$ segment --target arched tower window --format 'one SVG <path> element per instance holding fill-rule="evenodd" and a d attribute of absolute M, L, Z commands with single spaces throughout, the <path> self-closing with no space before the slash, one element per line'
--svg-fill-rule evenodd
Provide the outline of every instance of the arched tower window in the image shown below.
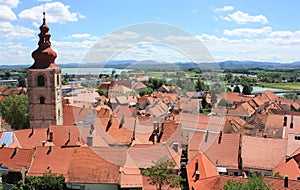
<path fill-rule="evenodd" d="M 45 99 L 42 95 L 40 98 L 40 104 L 45 104 Z"/>
<path fill-rule="evenodd" d="M 37 79 L 38 80 L 37 83 L 38 81 L 38 86 L 45 86 L 45 77 L 43 75 L 39 75 Z"/>
<path fill-rule="evenodd" d="M 57 76 L 57 84 L 58 86 L 60 81 L 59 80 L 60 78 L 58 74 Z"/>

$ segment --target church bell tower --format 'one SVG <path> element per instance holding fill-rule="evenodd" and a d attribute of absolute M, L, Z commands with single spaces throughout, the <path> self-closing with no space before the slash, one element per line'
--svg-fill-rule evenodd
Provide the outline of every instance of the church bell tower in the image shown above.
<path fill-rule="evenodd" d="M 28 79 L 28 90 L 30 126 L 36 128 L 46 128 L 50 125 L 63 125 L 62 97 L 61 90 L 61 68 L 56 65 L 55 60 L 57 56 L 56 52 L 52 50 L 51 46 L 49 28 L 46 23 L 45 12 L 43 14 L 43 22 L 39 29 L 40 29 L 38 47 L 32 54 L 33 60 L 34 58 L 34 63 L 31 67 L 27 69 Z"/>

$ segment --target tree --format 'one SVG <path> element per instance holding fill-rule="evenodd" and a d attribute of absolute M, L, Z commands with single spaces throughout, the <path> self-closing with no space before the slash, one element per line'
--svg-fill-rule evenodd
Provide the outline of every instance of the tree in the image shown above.
<path fill-rule="evenodd" d="M 181 183 L 182 179 L 180 175 L 178 175 L 178 172 L 175 168 L 176 164 L 167 158 L 166 157 L 162 158 L 161 158 L 155 162 L 153 162 L 154 165 L 149 168 L 142 171 L 142 175 L 149 177 L 148 182 L 149 180 L 151 185 L 156 185 L 157 190 L 161 190 L 164 186 L 169 185 L 170 188 L 175 188 L 180 186 L 180 181 Z"/>
<path fill-rule="evenodd" d="M 21 87 L 26 87 L 26 85 L 25 78 L 23 76 L 19 76 L 18 81 L 18 86 Z"/>
<path fill-rule="evenodd" d="M 105 92 L 103 90 L 99 89 L 95 91 L 101 96 L 105 96 Z"/>
<path fill-rule="evenodd" d="M 240 93 L 241 92 L 239 87 L 240 86 L 236 85 L 233 90 L 233 92 L 237 92 Z"/>
<path fill-rule="evenodd" d="M 246 95 L 251 95 L 251 93 L 253 89 L 251 85 L 249 84 L 245 84 L 244 86 L 243 84 L 243 89 L 242 93 Z"/>
<path fill-rule="evenodd" d="M 16 130 L 18 129 L 22 129 L 29 128 L 29 121 L 28 96 L 26 95 L 21 95 L 17 96 L 16 95 L 12 96 L 9 96 L 0 101 L 0 111 L 4 120 L 11 125 L 12 128 Z"/>
<path fill-rule="evenodd" d="M 298 99 L 297 93 L 290 92 L 292 93 L 286 93 L 284 94 L 284 98 L 289 99 L 295 100 Z"/>
<path fill-rule="evenodd" d="M 254 175 L 252 175 L 248 180 L 247 182 L 242 182 L 240 179 L 239 181 L 229 180 L 225 183 L 224 188 L 224 190 L 261 190 L 271 190 L 271 184 L 268 184 L 268 181 L 264 180 L 262 176 Z"/>
<path fill-rule="evenodd" d="M 225 76 L 226 81 L 229 83 L 233 80 L 233 76 L 232 73 L 227 73 Z"/>
<path fill-rule="evenodd" d="M 142 90 L 140 91 L 139 94 L 141 97 L 147 94 L 152 94 L 153 92 L 154 91 L 150 88 L 146 88 L 148 89 Z"/>
<path fill-rule="evenodd" d="M 199 76 L 195 85 L 196 92 L 197 90 L 198 92 L 201 91 L 207 91 L 208 89 L 208 87 L 204 84 L 203 80 L 202 82 Z"/>
<path fill-rule="evenodd" d="M 25 182 L 21 181 L 18 183 L 19 189 L 28 190 L 61 190 L 65 189 L 64 177 L 62 175 L 48 174 L 44 174 L 44 175 L 40 177 L 36 176 L 30 176 L 26 177 Z"/>

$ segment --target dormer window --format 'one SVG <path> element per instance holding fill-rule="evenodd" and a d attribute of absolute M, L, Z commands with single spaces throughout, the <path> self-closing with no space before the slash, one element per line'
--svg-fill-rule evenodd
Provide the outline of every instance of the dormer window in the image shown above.
<path fill-rule="evenodd" d="M 38 79 L 37 83 L 38 81 L 38 86 L 45 86 L 45 77 L 43 75 L 39 75 L 37 79 Z"/>

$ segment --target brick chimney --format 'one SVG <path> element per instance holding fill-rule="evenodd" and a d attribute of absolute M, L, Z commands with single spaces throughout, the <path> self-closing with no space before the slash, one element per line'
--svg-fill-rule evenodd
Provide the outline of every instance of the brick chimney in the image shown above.
<path fill-rule="evenodd" d="M 291 119 L 290 128 L 293 129 L 293 115 L 291 115 Z"/>
<path fill-rule="evenodd" d="M 218 144 L 221 144 L 222 138 L 222 131 L 220 131 L 219 135 Z"/>
<path fill-rule="evenodd" d="M 49 140 L 47 141 L 52 142 L 53 142 L 53 131 L 50 131 L 49 134 Z"/>
<path fill-rule="evenodd" d="M 209 136 L 208 132 L 209 133 L 207 129 L 205 137 L 205 142 L 209 141 L 208 140 L 208 134 Z"/>
<path fill-rule="evenodd" d="M 195 167 L 195 181 L 199 180 L 200 176 L 199 167 L 199 163 L 197 162 L 199 162 L 198 158 L 196 158 Z"/>
<path fill-rule="evenodd" d="M 284 188 L 288 188 L 288 176 L 285 176 L 284 181 Z"/>
<path fill-rule="evenodd" d="M 283 128 L 282 139 L 286 138 L 285 137 L 285 133 L 287 124 L 287 117 L 285 114 L 284 119 Z"/>
<path fill-rule="evenodd" d="M 178 153 L 179 149 L 179 143 L 175 141 L 175 142 L 172 143 L 172 147 L 175 152 Z"/>
<path fill-rule="evenodd" d="M 87 145 L 90 147 L 94 146 L 93 145 L 93 135 L 89 134 L 87 137 Z"/>

